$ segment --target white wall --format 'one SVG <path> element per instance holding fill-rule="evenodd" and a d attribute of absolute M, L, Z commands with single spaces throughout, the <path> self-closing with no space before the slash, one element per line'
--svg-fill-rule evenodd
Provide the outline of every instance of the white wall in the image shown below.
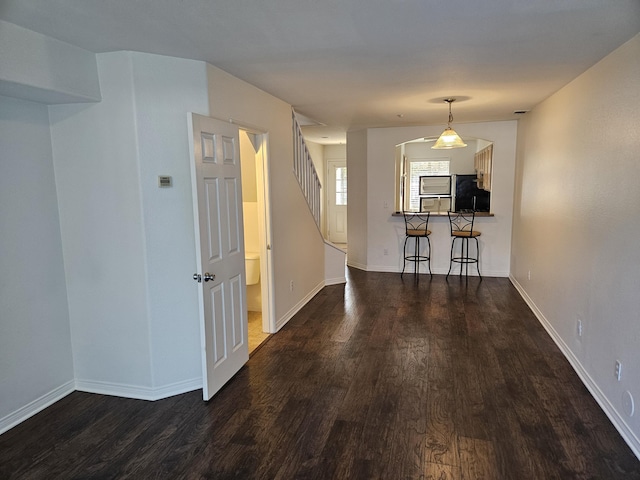
<path fill-rule="evenodd" d="M 88 385 L 152 387 L 145 259 L 138 151 L 136 132 L 131 58 L 127 53 L 102 54 L 98 60 L 103 100 L 96 104 L 50 106 L 50 114 L 54 162 L 58 194 L 76 378 L 81 387 L 86 389 Z"/>
<path fill-rule="evenodd" d="M 95 55 L 2 22 L 0 49 L 0 91 L 46 103 L 51 107 L 0 97 L 0 138 L 2 145 L 0 240 L 11 256 L 2 257 L 2 333 L 0 343 L 0 432 L 75 389 L 149 399 L 159 398 L 201 387 L 200 343 L 196 286 L 191 277 L 196 269 L 187 123 L 187 111 L 209 115 L 210 101 L 218 118 L 232 118 L 263 130 L 268 135 L 272 205 L 272 240 L 274 259 L 277 326 L 282 327 L 324 284 L 324 244 L 292 172 L 291 106 L 205 63 L 133 52 L 117 52 Z M 173 176 L 173 188 L 158 189 L 157 175 Z M 57 103 L 103 99 L 99 102 L 57 105 Z"/>
<path fill-rule="evenodd" d="M 333 144 L 329 145 L 325 145 L 323 150 L 324 156 L 324 161 L 333 160 L 346 160 L 346 144 Z"/>
<path fill-rule="evenodd" d="M 197 269 L 196 263 L 190 162 L 188 140 L 187 111 L 208 116 L 208 103 L 206 63 L 171 57 L 132 52 L 133 78 L 143 222 L 148 302 L 152 371 L 154 389 L 183 390 L 198 388 L 201 383 L 201 361 L 197 285 L 192 278 Z M 158 188 L 158 175 L 172 175 L 173 188 Z"/>
<path fill-rule="evenodd" d="M 640 247 L 640 190 L 637 179 L 639 175 L 640 126 L 640 36 L 636 36 L 526 115 L 519 126 L 517 184 L 514 218 L 512 277 L 598 400 L 639 455 L 640 415 L 629 416 L 624 413 L 623 394 L 629 390 L 638 406 L 640 399 L 640 300 Z M 614 377 L 614 364 L 618 359 L 623 365 L 621 382 Z M 583 322 L 583 335 L 580 340 L 576 335 L 578 317 Z"/>
<path fill-rule="evenodd" d="M 26 101 L 0 97 L 0 143 L 2 150 L 0 157 L 0 279 L 0 304 L 2 308 L 0 316 L 0 433 L 16 422 L 44 407 L 50 402 L 73 390 L 74 375 L 71 351 L 71 343 L 61 241 L 47 107 Z"/>
<path fill-rule="evenodd" d="M 263 125 L 268 135 L 272 197 L 272 241 L 274 256 L 276 312 L 280 327 L 323 286 L 324 278 L 324 250 L 321 238 L 292 172 L 291 106 L 202 62 L 131 52 L 114 52 L 96 56 L 103 101 L 93 104 L 54 105 L 49 107 L 50 135 L 46 140 L 49 162 L 53 161 L 60 216 L 48 219 L 59 225 L 65 279 L 51 282 L 59 289 L 66 283 L 68 310 L 66 332 L 69 379 L 81 390 L 152 399 L 201 387 L 200 346 L 196 286 L 191 277 L 196 268 L 186 112 L 209 114 L 209 92 L 219 117 L 245 120 L 250 125 Z M 157 188 L 157 175 L 172 175 L 173 188 Z M 22 121 L 16 110 L 6 110 L 8 118 Z M 56 205 L 55 198 L 47 200 L 47 206 Z M 18 346 L 30 352 L 28 342 Z M 19 390 L 15 405 L 22 405 Z M 289 291 L 290 279 L 294 282 L 294 291 Z"/>
<path fill-rule="evenodd" d="M 268 154 L 271 197 L 271 238 L 274 278 L 275 315 L 278 328 L 282 327 L 324 284 L 324 244 L 293 172 L 293 138 L 291 124 L 291 107 L 284 102 L 238 79 L 215 67 L 208 65 L 210 115 L 216 118 L 234 121 L 255 127 L 268 134 L 269 149 Z M 290 281 L 294 282 L 293 292 L 289 290 Z"/>
<path fill-rule="evenodd" d="M 367 270 L 367 260 L 368 238 L 367 226 L 368 196 L 367 191 L 369 183 L 367 179 L 368 166 L 367 159 L 368 150 L 367 137 L 367 130 L 347 132 L 347 145 L 346 149 L 347 161 L 347 189 L 348 195 L 347 208 L 348 230 L 348 242 L 347 265 Z"/>
<path fill-rule="evenodd" d="M 257 184 L 256 155 L 256 151 L 251 134 L 244 130 L 241 130 L 239 135 L 240 139 L 240 150 L 242 185 L 242 194 L 243 202 L 257 203 Z"/>
<path fill-rule="evenodd" d="M 93 53 L 7 22 L 0 20 L 0 95 L 4 95 L 44 103 L 63 103 L 100 101 L 100 90 L 95 57 Z"/>
<path fill-rule="evenodd" d="M 392 217 L 395 201 L 395 171 L 396 145 L 413 139 L 440 135 L 442 126 L 426 127 L 378 128 L 349 135 L 347 149 L 349 174 L 348 178 L 349 194 L 349 245 L 348 264 L 367 270 L 397 272 L 402 270 L 402 251 L 404 239 L 404 224 L 401 216 Z M 516 121 L 460 124 L 455 127 L 460 136 L 486 139 L 494 142 L 491 208 L 494 216 L 477 218 L 478 228 L 482 233 L 480 240 L 481 256 L 480 271 L 487 276 L 508 276 L 509 272 L 516 144 Z M 433 217 L 430 223 L 432 251 L 431 266 L 433 273 L 447 273 L 449 267 L 450 235 L 447 217 Z M 362 145 L 352 148 L 350 142 L 356 136 L 366 136 L 366 154 L 363 160 Z M 362 216 L 366 219 L 366 236 L 362 235 Z M 366 161 L 366 170 L 362 168 L 362 161 Z M 352 164 L 357 166 L 357 171 L 353 171 Z M 365 196 L 366 201 L 356 195 Z M 352 227 L 356 227 L 356 237 Z M 364 251 L 367 258 L 362 258 Z"/>
<path fill-rule="evenodd" d="M 199 335 L 196 288 L 191 277 L 196 269 L 187 128 L 187 112 L 208 113 L 205 63 L 126 51 L 97 55 L 103 101 L 97 104 L 50 106 L 54 161 L 58 191 L 76 377 L 79 389 L 145 398 L 154 398 L 199 387 L 201 380 Z M 168 190 L 157 188 L 157 175 L 172 175 L 174 186 Z"/>

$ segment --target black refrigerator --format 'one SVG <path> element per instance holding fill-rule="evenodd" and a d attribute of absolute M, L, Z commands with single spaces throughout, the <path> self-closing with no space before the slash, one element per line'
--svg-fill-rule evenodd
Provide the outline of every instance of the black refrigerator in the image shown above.
<path fill-rule="evenodd" d="M 467 175 L 455 175 L 455 192 L 454 207 L 456 212 L 462 212 L 475 210 L 479 212 L 490 212 L 490 193 L 477 187 L 477 178 L 475 174 L 469 174 Z"/>

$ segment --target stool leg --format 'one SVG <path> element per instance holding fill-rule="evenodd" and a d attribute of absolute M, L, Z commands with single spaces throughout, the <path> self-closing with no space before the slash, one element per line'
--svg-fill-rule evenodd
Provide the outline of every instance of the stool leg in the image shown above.
<path fill-rule="evenodd" d="M 409 238 L 410 237 L 406 236 L 403 248 L 403 268 L 401 274 L 401 279 L 403 275 L 405 270 L 406 264 L 406 255 L 407 257 L 406 250 L 407 242 Z"/>
<path fill-rule="evenodd" d="M 419 237 L 415 237 L 415 243 L 414 248 L 415 246 L 414 253 L 414 274 L 416 278 L 419 273 L 419 262 L 418 260 L 420 248 L 419 250 L 419 243 L 420 238 Z"/>
<path fill-rule="evenodd" d="M 464 257 L 464 238 L 462 238 L 460 239 L 461 247 L 461 255 L 460 259 L 462 260 Z M 460 265 L 460 269 L 459 276 L 462 276 L 464 265 L 461 260 Z"/>
<path fill-rule="evenodd" d="M 468 277 L 468 267 L 470 258 L 469 255 L 469 241 L 468 236 L 466 239 L 465 237 L 466 251 L 466 256 L 464 257 L 465 263 L 465 277 Z"/>
<path fill-rule="evenodd" d="M 464 267 L 465 249 L 465 238 L 461 238 L 461 244 L 460 270 L 459 275 L 461 278 L 463 271 Z"/>
<path fill-rule="evenodd" d="M 476 264 L 479 278 L 482 280 L 482 277 L 480 273 L 479 266 L 479 243 L 477 237 L 474 237 L 474 238 L 476 242 L 476 248 L 477 252 L 476 257 Z"/>
<path fill-rule="evenodd" d="M 447 279 L 449 275 L 450 275 L 453 263 L 454 248 L 456 237 L 454 237 L 452 236 L 451 248 L 450 257 L 450 265 L 449 270 L 446 276 Z"/>
<path fill-rule="evenodd" d="M 428 250 L 427 253 L 427 262 L 429 273 L 432 278 L 433 275 L 431 269 L 430 262 L 431 250 L 431 246 L 429 236 L 426 236 Z"/>

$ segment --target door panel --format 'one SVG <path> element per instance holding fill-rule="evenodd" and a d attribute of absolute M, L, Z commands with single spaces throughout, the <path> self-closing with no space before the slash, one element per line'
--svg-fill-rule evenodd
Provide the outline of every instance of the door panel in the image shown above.
<path fill-rule="evenodd" d="M 224 322 L 213 323 L 213 328 L 211 328 L 212 338 L 209 340 L 212 347 L 212 363 L 214 367 L 220 364 L 226 357 Z M 213 317 L 224 317 L 224 285 L 221 284 L 209 289 L 209 297 L 210 305 L 209 307 L 212 313 Z"/>
<path fill-rule="evenodd" d="M 241 232 L 243 228 L 242 219 L 242 210 L 238 203 L 238 199 L 240 194 L 237 178 L 225 178 L 225 188 L 227 211 L 227 218 L 228 248 L 228 255 L 240 254 L 240 244 Z"/>
<path fill-rule="evenodd" d="M 192 179 L 194 195 L 194 214 L 196 229 L 197 264 L 201 278 L 199 285 L 201 335 L 203 341 L 202 361 L 203 365 L 203 399 L 209 400 L 248 360 L 248 346 L 244 250 L 242 230 L 242 204 L 241 193 L 238 131 L 236 127 L 228 123 L 197 115 L 191 114 L 190 119 L 192 166 Z"/>
<path fill-rule="evenodd" d="M 233 328 L 232 333 L 232 347 L 234 351 L 244 346 L 244 339 L 246 328 L 244 322 L 244 317 L 241 313 L 243 308 L 242 301 L 243 297 L 242 292 L 242 288 L 244 280 L 241 276 L 235 276 L 231 281 L 231 292 L 232 320 L 231 324 Z"/>
<path fill-rule="evenodd" d="M 208 234 L 206 238 L 209 252 L 208 253 L 209 262 L 212 263 L 222 258 L 221 253 L 221 239 L 220 230 L 212 227 L 220 224 L 220 214 L 219 209 L 220 203 L 219 196 L 218 179 L 214 178 L 212 179 L 204 179 L 206 202 L 207 207 L 206 216 L 209 221 L 207 227 Z"/>

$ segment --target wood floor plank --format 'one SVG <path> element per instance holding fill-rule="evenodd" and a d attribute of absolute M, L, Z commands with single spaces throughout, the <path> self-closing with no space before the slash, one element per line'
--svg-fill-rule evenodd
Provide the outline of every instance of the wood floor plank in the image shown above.
<path fill-rule="evenodd" d="M 413 276 L 348 270 L 348 284 L 325 287 L 278 333 L 256 350 L 245 367 L 209 402 L 203 402 L 200 390 L 153 402 L 75 392 L 0 436 L 0 478 L 5 479 L 266 479 L 351 479 L 524 480 L 573 479 L 640 480 L 640 464 L 507 278 L 465 278 L 421 275 L 418 282 Z"/>
<path fill-rule="evenodd" d="M 499 474 L 495 460 L 494 447 L 492 442 L 468 437 L 461 436 L 458 443 L 460 452 L 460 462 L 461 478 L 464 480 L 473 480 L 498 478 Z"/>

